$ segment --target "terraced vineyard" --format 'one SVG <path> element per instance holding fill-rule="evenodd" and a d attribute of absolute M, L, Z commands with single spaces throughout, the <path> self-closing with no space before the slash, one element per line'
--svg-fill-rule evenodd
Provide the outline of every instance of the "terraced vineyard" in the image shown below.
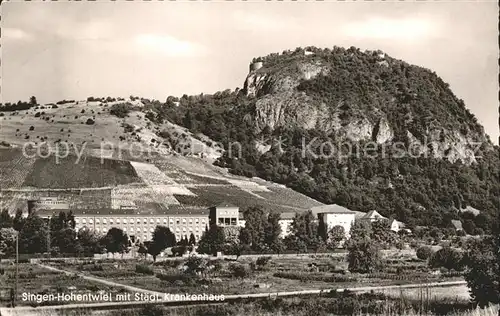
<path fill-rule="evenodd" d="M 12 189 L 19 188 L 24 182 L 26 177 L 32 168 L 32 167 L 36 159 L 24 157 L 21 151 L 16 149 L 0 149 L 0 189 Z"/>
<path fill-rule="evenodd" d="M 56 163 L 55 157 L 51 157 L 44 159 L 37 159 L 30 173 L 27 177 L 23 185 L 27 187 L 42 188 L 89 188 L 113 186 L 137 182 L 143 182 L 137 174 L 134 169 L 128 161 L 124 161 L 107 159 L 103 159 L 103 164 L 99 158 L 87 156 L 82 158 L 78 163 L 75 163 L 77 156 L 69 156 Z"/>

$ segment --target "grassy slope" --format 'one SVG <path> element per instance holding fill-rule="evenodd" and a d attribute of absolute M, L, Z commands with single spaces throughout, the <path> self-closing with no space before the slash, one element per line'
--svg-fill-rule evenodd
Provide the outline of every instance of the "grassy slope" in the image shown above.
<path fill-rule="evenodd" d="M 249 179 L 230 175 L 226 171 L 211 164 L 217 151 L 209 148 L 209 155 L 204 158 L 174 154 L 162 145 L 158 147 L 153 139 L 162 141 L 155 133 L 166 130 L 171 134 L 186 135 L 179 139 L 183 146 L 193 144 L 195 154 L 203 147 L 203 143 L 182 127 L 167 122 L 160 125 L 149 124 L 143 113 L 138 111 L 131 112 L 127 118 L 121 119 L 109 114 L 110 105 L 101 107 L 98 102 L 81 102 L 58 105 L 58 108 L 32 109 L 16 112 L 5 112 L 6 116 L 0 118 L 0 139 L 18 147 L 14 149 L 3 149 L 0 161 L 0 188 L 30 188 L 34 189 L 89 188 L 124 185 L 143 182 L 127 160 L 152 163 L 176 183 L 196 193 L 197 197 L 176 195 L 181 203 L 188 206 L 197 206 L 204 207 L 224 201 L 231 202 L 242 207 L 258 204 L 281 211 L 302 211 L 320 203 L 290 189 L 259 179 Z M 30 140 L 40 145 L 42 137 L 46 137 L 49 147 L 54 148 L 58 139 L 74 145 L 79 153 L 82 149 L 86 156 L 76 164 L 75 148 L 71 147 L 71 155 L 63 159 L 57 164 L 53 157 L 45 159 L 27 159 L 20 154 L 21 146 Z M 94 198 L 103 201 L 102 205 L 110 205 L 110 191 L 86 191 L 85 197 L 90 201 Z M 26 194 L 9 194 L 1 196 L 2 206 L 8 204 L 6 200 L 21 200 L 28 197 Z M 133 125 L 140 140 L 130 133 L 124 132 L 123 123 Z M 129 150 L 131 143 L 135 145 L 133 154 L 137 154 L 138 149 L 142 147 L 142 155 L 131 155 Z M 94 118 L 95 125 L 85 125 L 87 118 Z M 121 160 L 104 160 L 104 164 L 100 164 L 100 156 Z M 105 151 L 100 151 L 101 142 L 106 142 Z M 29 197 L 39 196 L 42 193 L 28 193 Z M 142 201 L 141 206 L 147 207 L 151 202 Z M 39 117 L 34 117 L 37 112 L 46 112 Z M 112 146 L 116 147 L 114 151 L 107 150 Z M 34 130 L 29 130 L 32 125 Z"/>

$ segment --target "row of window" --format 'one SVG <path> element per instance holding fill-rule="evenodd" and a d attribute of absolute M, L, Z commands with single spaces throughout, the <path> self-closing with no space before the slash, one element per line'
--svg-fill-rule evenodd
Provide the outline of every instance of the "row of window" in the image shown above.
<path fill-rule="evenodd" d="M 188 229 L 184 228 L 183 227 L 182 232 L 185 233 L 189 232 L 189 234 L 194 233 L 199 233 L 203 230 L 201 229 L 195 228 L 194 230 L 190 228 Z M 131 232 L 131 233 L 135 232 L 140 233 L 141 229 L 139 228 L 135 229 L 131 227 L 130 228 L 124 227 L 122 228 L 124 232 Z M 101 232 L 105 233 L 110 229 L 113 227 L 103 227 L 101 228 L 96 228 L 95 231 L 97 232 Z M 148 229 L 143 227 L 142 232 L 147 233 L 148 231 L 153 234 L 154 230 L 153 228 Z M 180 233 L 181 231 L 179 228 L 176 228 L 174 232 L 176 233 Z"/>
<path fill-rule="evenodd" d="M 133 224 L 133 223 L 142 224 L 140 223 L 148 224 L 148 222 L 151 224 L 167 224 L 167 219 L 165 218 L 162 220 L 158 218 L 156 220 L 152 218 L 149 219 L 145 218 L 139 218 L 135 219 L 131 218 L 108 218 L 110 219 L 105 218 L 99 219 L 101 218 L 95 218 L 95 223 L 98 224 L 102 222 L 104 224 L 110 223 L 111 224 L 121 224 L 119 223 L 128 224 L 126 223 Z M 174 223 L 178 225 L 183 224 L 190 224 L 188 225 L 197 224 L 205 224 L 207 223 L 206 219 L 202 218 L 202 219 L 197 218 L 193 219 L 192 218 L 188 219 L 170 218 L 168 222 L 170 225 L 174 225 Z M 83 224 L 94 224 L 94 218 L 76 218 L 75 220 L 76 224 L 82 223 Z"/>
<path fill-rule="evenodd" d="M 223 225 L 236 226 L 237 224 L 237 218 L 229 218 L 219 217 L 218 220 L 218 225 Z"/>

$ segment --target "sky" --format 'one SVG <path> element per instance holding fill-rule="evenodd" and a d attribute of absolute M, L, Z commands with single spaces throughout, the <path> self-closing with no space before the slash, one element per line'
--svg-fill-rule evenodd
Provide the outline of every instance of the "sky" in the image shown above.
<path fill-rule="evenodd" d="M 64 99 L 85 99 L 89 96 L 125 96 L 134 95 L 163 101 L 170 95 L 209 93 L 243 86 L 252 58 L 302 46 L 330 47 L 339 46 L 374 50 L 379 49 L 396 58 L 431 69 L 437 73 L 476 116 L 494 142 L 498 142 L 498 4 L 493 0 L 482 1 L 454 2 L 264 2 L 259 1 L 237 2 L 172 2 L 4 2 L 1 7 L 2 81 L 1 97 L 3 102 L 26 100 L 33 94 L 42 103 L 54 102 Z"/>

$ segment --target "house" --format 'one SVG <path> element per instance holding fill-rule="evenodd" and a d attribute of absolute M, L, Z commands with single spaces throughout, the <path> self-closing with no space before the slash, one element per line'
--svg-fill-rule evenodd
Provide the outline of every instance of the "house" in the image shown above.
<path fill-rule="evenodd" d="M 360 212 L 356 212 L 358 213 L 356 217 L 357 220 L 366 221 L 371 223 L 380 220 L 389 220 L 389 219 L 383 216 L 375 210 L 373 210 L 365 214 Z M 404 228 L 407 226 L 402 222 L 398 221 L 394 219 L 390 219 L 390 230 L 395 232 L 399 232 L 400 230 L 404 229 L 408 232 L 412 232 L 409 230 Z"/>
<path fill-rule="evenodd" d="M 370 211 L 363 216 L 359 218 L 360 220 L 365 221 L 372 222 L 384 219 L 388 219 L 387 218 L 383 216 L 375 210 L 371 210 L 373 211 Z"/>
<path fill-rule="evenodd" d="M 404 228 L 407 226 L 402 222 L 398 221 L 394 219 L 393 219 L 390 224 L 390 230 L 396 232 L 400 232 L 398 231 L 405 229 L 403 230 L 410 231 Z"/>
<path fill-rule="evenodd" d="M 327 231 L 329 231 L 332 227 L 337 226 L 342 226 L 344 229 L 346 239 L 349 238 L 349 234 L 351 227 L 355 220 L 356 212 L 350 210 L 344 207 L 334 204 L 330 205 L 325 205 L 313 207 L 310 209 L 313 214 L 317 216 L 319 221 L 324 223 Z"/>
<path fill-rule="evenodd" d="M 452 224 L 456 231 L 463 231 L 462 222 L 459 220 L 451 220 L 451 224 Z"/>

